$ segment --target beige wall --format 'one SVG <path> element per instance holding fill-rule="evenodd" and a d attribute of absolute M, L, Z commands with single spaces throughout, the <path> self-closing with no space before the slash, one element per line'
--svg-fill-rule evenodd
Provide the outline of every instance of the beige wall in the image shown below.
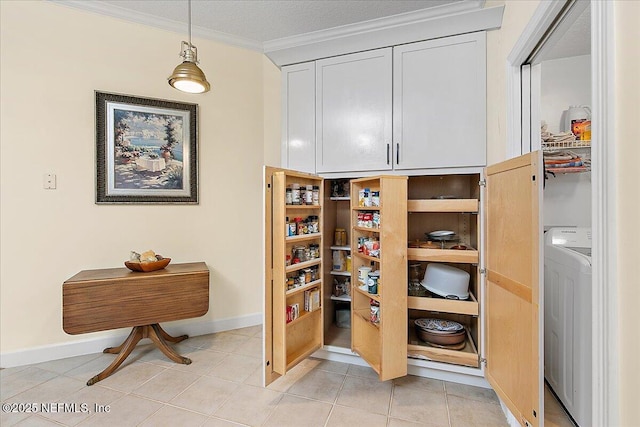
<path fill-rule="evenodd" d="M 273 98 L 280 76 L 273 80 L 275 67 L 256 52 L 196 38 L 202 68 L 212 84 L 212 91 L 203 95 L 185 95 L 167 86 L 166 79 L 180 60 L 178 53 L 183 35 L 83 12 L 49 2 L 1 1 L 1 170 L 0 353 L 88 338 L 66 335 L 61 328 L 61 282 L 83 269 L 121 266 L 131 250 L 153 249 L 176 262 L 205 261 L 211 270 L 211 300 L 209 313 L 198 322 L 262 313 L 262 193 L 261 181 L 265 138 L 280 140 L 278 134 L 263 122 L 280 113 L 264 111 L 267 106 L 279 108 L 279 97 Z M 199 103 L 200 126 L 199 155 L 200 205 L 191 206 L 95 206 L 95 172 L 94 90 Z M 44 191 L 42 183 L 45 172 L 57 174 L 58 189 Z"/>
<path fill-rule="evenodd" d="M 640 372 L 637 355 L 640 354 L 640 334 L 638 330 L 637 312 L 640 301 L 640 280 L 638 276 L 638 256 L 637 247 L 640 240 L 640 227 L 638 227 L 638 212 L 640 212 L 640 179 L 638 175 L 638 161 L 640 154 L 638 123 L 640 116 L 640 85 L 637 80 L 640 75 L 640 2 L 630 0 L 614 2 L 615 36 L 615 145 L 617 194 L 617 216 L 616 220 L 618 241 L 617 255 L 618 287 L 618 322 L 620 328 L 619 377 L 620 426 L 637 426 L 640 422 L 640 405 L 638 405 L 638 384 L 640 384 Z"/>

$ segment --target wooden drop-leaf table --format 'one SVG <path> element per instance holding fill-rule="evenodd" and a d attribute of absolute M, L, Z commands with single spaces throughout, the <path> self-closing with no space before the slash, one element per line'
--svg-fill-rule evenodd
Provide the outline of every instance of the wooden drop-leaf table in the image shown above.
<path fill-rule="evenodd" d="M 128 327 L 133 328 L 127 339 L 120 346 L 107 348 L 103 352 L 119 355 L 104 371 L 88 380 L 87 385 L 92 385 L 108 377 L 122 364 L 141 339 L 148 338 L 168 357 L 176 363 L 190 364 L 192 360 L 181 356 L 170 347 L 167 341 L 175 343 L 187 339 L 187 335 L 172 337 L 160 327 L 159 323 L 197 317 L 207 314 L 209 306 L 209 271 L 204 262 L 172 264 L 163 269 L 151 272 L 134 272 L 124 268 L 117 268 L 81 271 L 63 283 L 63 330 L 71 335 Z"/>

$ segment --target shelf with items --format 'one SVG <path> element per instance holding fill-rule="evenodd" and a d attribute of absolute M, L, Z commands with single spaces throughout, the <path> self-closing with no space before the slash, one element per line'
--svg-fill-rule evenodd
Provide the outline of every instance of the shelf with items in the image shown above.
<path fill-rule="evenodd" d="M 338 276 L 343 276 L 350 277 L 351 275 L 352 274 L 348 271 L 339 271 L 331 270 L 330 273 L 331 275 Z"/>
<path fill-rule="evenodd" d="M 452 263 L 468 263 L 477 264 L 479 259 L 479 252 L 476 250 L 465 250 L 443 249 L 408 248 L 407 253 L 408 260 L 413 261 L 449 262 Z"/>
<path fill-rule="evenodd" d="M 319 280 L 312 281 L 301 286 L 295 287 L 292 289 L 286 291 L 286 293 L 287 297 L 291 296 L 309 289 L 316 287 L 322 283 L 322 279 L 317 279 Z"/>
<path fill-rule="evenodd" d="M 272 195 L 271 212 L 272 230 L 285 230 L 285 235 L 281 237 L 273 232 L 272 255 L 272 307 L 273 371 L 281 375 L 286 374 L 287 370 L 322 346 L 323 342 L 323 286 L 322 273 L 324 265 L 321 250 L 323 240 L 322 209 L 323 197 L 322 178 L 312 175 L 288 171 L 275 171 L 272 178 Z M 311 196 L 306 205 L 294 204 L 287 204 L 290 191 L 294 185 L 312 189 Z M 305 296 L 308 292 L 316 289 L 314 311 L 305 310 Z"/>
<path fill-rule="evenodd" d="M 317 232 L 319 233 L 312 233 L 300 235 L 290 236 L 286 237 L 286 241 L 289 242 L 296 242 L 311 241 L 320 239 L 322 237 L 322 233 Z"/>
<path fill-rule="evenodd" d="M 351 248 L 350 246 L 342 245 L 333 245 L 329 247 L 331 248 L 329 249 L 334 250 L 338 250 L 349 251 L 350 253 Z"/>
<path fill-rule="evenodd" d="M 407 205 L 408 211 L 409 213 L 432 212 L 461 212 L 478 213 L 479 199 L 414 199 L 412 200 L 408 200 Z"/>
<path fill-rule="evenodd" d="M 311 260 L 298 263 L 287 266 L 286 267 L 285 271 L 288 273 L 294 272 L 300 270 L 313 266 L 320 265 L 322 261 L 321 257 L 316 259 Z"/>
<path fill-rule="evenodd" d="M 331 300 L 336 301 L 347 302 L 351 302 L 351 296 L 346 294 L 344 295 L 339 296 L 331 295 L 330 298 Z"/>
<path fill-rule="evenodd" d="M 437 312 L 416 310 L 410 310 L 408 320 L 408 357 L 412 358 L 423 359 L 472 367 L 479 367 L 479 352 L 476 344 L 478 341 L 478 317 L 458 314 L 446 314 Z M 464 344 L 459 347 L 455 346 L 442 346 L 425 342 L 419 338 L 416 331 L 415 322 L 417 318 L 438 318 L 455 321 L 462 324 L 465 328 L 466 334 Z"/>
<path fill-rule="evenodd" d="M 591 140 L 569 140 L 567 141 L 563 141 L 553 142 L 549 141 L 545 142 L 542 142 L 542 152 L 550 152 L 569 149 L 591 149 Z"/>
<path fill-rule="evenodd" d="M 383 176 L 351 180 L 351 245 L 352 261 L 351 274 L 354 279 L 352 286 L 352 347 L 378 374 L 381 381 L 406 375 L 406 279 L 407 275 L 406 252 L 406 225 L 407 177 Z M 375 212 L 379 223 L 384 222 L 385 226 L 381 228 L 363 227 L 359 224 L 363 219 L 361 214 Z M 377 294 L 368 294 L 368 288 L 361 288 L 364 284 L 355 279 L 361 270 L 367 272 L 367 281 L 378 285 Z M 363 192 L 376 197 L 375 201 L 363 201 Z"/>
<path fill-rule="evenodd" d="M 334 201 L 350 201 L 350 197 L 348 196 L 333 196 L 329 198 L 331 199 L 329 200 Z"/>
<path fill-rule="evenodd" d="M 409 309 L 414 309 L 447 313 L 465 314 L 466 315 L 478 316 L 479 312 L 479 305 L 477 300 L 471 291 L 470 296 L 468 300 L 455 300 L 443 298 L 422 297 L 414 296 L 408 296 L 407 304 Z"/>

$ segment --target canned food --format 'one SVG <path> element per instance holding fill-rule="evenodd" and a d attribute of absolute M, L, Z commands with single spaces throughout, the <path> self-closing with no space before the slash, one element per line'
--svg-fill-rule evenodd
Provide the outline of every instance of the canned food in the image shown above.
<path fill-rule="evenodd" d="M 370 301 L 370 320 L 371 322 L 376 324 L 380 322 L 380 307 L 378 302 L 372 299 Z"/>
<path fill-rule="evenodd" d="M 335 229 L 334 238 L 334 244 L 337 246 L 342 246 L 347 245 L 347 237 L 345 229 L 341 228 L 337 228 Z"/>
<path fill-rule="evenodd" d="M 378 280 L 379 276 L 377 272 L 373 272 L 375 273 L 369 273 L 367 279 L 368 293 L 373 294 L 377 294 L 378 292 Z"/>

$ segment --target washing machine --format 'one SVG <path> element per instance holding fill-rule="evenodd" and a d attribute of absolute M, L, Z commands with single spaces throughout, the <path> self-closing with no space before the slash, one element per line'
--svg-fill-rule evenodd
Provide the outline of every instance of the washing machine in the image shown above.
<path fill-rule="evenodd" d="M 545 378 L 575 422 L 582 427 L 591 426 L 591 394 L 592 375 L 591 362 L 592 305 L 591 229 L 577 227 L 551 228 L 545 235 L 544 260 L 544 300 Z"/>

